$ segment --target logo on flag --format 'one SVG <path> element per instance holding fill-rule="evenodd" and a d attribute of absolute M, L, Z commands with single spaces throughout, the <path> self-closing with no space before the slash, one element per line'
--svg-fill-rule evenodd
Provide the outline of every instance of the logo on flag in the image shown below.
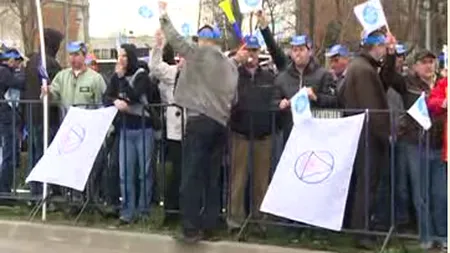
<path fill-rule="evenodd" d="M 373 5 L 367 4 L 363 10 L 363 15 L 364 21 L 368 24 L 373 25 L 377 23 L 378 21 L 378 10 Z"/>
<path fill-rule="evenodd" d="M 261 0 L 245 0 L 245 4 L 249 6 L 250 7 L 257 7 L 259 4 Z"/>
<path fill-rule="evenodd" d="M 139 15 L 142 17 L 149 19 L 153 17 L 154 16 L 154 12 L 147 6 L 141 6 L 138 10 Z"/>
<path fill-rule="evenodd" d="M 300 114 L 304 112 L 307 108 L 308 102 L 308 98 L 302 94 L 301 95 L 297 97 L 294 101 L 294 109 L 296 113 Z"/>
<path fill-rule="evenodd" d="M 191 33 L 191 29 L 189 24 L 187 23 L 183 23 L 181 27 L 181 31 L 184 36 L 186 37 L 190 35 Z"/>

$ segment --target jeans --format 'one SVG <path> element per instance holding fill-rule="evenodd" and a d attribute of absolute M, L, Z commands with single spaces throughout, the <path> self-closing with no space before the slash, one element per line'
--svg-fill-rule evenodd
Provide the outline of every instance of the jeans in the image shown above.
<path fill-rule="evenodd" d="M 12 124 L 0 124 L 0 145 L 1 149 L 0 164 L 0 193 L 4 194 L 6 193 L 10 193 L 12 188 L 13 183 L 14 169 L 13 159 L 14 153 L 16 149 L 13 148 L 13 141 L 15 128 L 12 128 Z M 16 153 L 16 159 L 18 157 Z"/>
<path fill-rule="evenodd" d="M 381 225 L 391 225 L 390 214 L 394 210 L 395 215 L 394 217 L 395 225 L 406 224 L 409 219 L 409 210 L 408 206 L 409 202 L 409 194 L 408 175 L 407 171 L 408 167 L 407 155 L 404 147 L 404 143 L 400 142 L 395 144 L 393 157 L 389 157 L 394 161 L 394 168 L 390 168 L 390 170 L 382 170 L 382 173 L 376 196 L 375 219 Z M 394 184 L 394 206 L 391 205 L 391 191 L 392 181 L 391 176 L 393 170 L 395 183 Z"/>
<path fill-rule="evenodd" d="M 445 164 L 441 159 L 441 150 L 431 148 L 428 150 L 415 144 L 405 144 L 405 149 L 408 157 L 409 173 L 412 189 L 413 201 L 417 215 L 419 230 L 419 236 L 421 243 L 428 243 L 434 240 L 442 242 L 446 242 L 447 238 L 447 177 L 446 172 L 447 168 Z"/>
<path fill-rule="evenodd" d="M 220 185 L 219 180 L 221 171 L 220 168 L 223 151 L 226 143 L 226 127 L 205 116 L 188 117 L 186 128 L 186 135 L 184 143 L 184 158 L 180 191 L 180 200 L 183 230 L 186 233 L 213 229 L 216 227 L 220 213 Z"/>
<path fill-rule="evenodd" d="M 153 171 L 151 167 L 151 156 L 154 144 L 154 131 L 150 128 L 143 130 L 140 129 L 136 130 L 125 129 L 120 132 L 119 154 L 120 174 L 120 185 L 122 200 L 121 219 L 130 222 L 138 215 L 148 215 L 150 211 L 150 203 L 152 195 L 152 186 L 153 182 L 152 175 Z M 136 207 L 137 193 L 137 189 L 139 188 L 138 196 L 139 196 Z M 138 178 L 138 188 L 136 184 L 136 175 Z"/>

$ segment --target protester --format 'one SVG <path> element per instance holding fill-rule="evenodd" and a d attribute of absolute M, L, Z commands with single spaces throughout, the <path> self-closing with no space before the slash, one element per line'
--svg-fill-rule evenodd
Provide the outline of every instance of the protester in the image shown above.
<path fill-rule="evenodd" d="M 14 146 L 14 132 L 17 126 L 18 120 L 14 126 L 13 123 L 13 114 L 15 113 L 12 106 L 7 103 L 0 103 L 0 139 L 2 142 L 1 148 L 0 179 L 0 193 L 10 193 L 13 185 L 13 178 L 15 166 L 13 159 L 14 154 L 17 150 Z M 0 53 L 0 98 L 3 99 L 10 89 L 22 90 L 25 86 L 25 79 L 21 76 L 14 75 L 16 71 L 15 66 L 15 61 L 16 55 L 11 50 Z M 16 152 L 16 160 L 18 158 Z"/>
<path fill-rule="evenodd" d="M 120 164 L 120 184 L 122 200 L 121 214 L 119 220 L 119 225 L 126 225 L 135 221 L 139 218 L 147 218 L 150 213 L 150 204 L 152 196 L 153 172 L 153 168 L 151 168 L 151 155 L 153 151 L 154 137 L 154 130 L 156 127 L 152 118 L 157 116 L 146 110 L 144 115 L 144 107 L 151 103 L 160 103 L 159 91 L 151 84 L 148 72 L 138 66 L 138 60 L 136 52 L 136 47 L 132 44 L 123 44 L 121 47 L 115 73 L 111 79 L 111 83 L 105 93 L 105 97 L 121 112 L 120 119 L 116 127 L 120 132 L 119 156 Z M 137 187 L 135 177 L 137 177 L 139 183 Z M 137 194 L 139 197 L 136 204 L 136 198 Z"/>
<path fill-rule="evenodd" d="M 267 189 L 271 164 L 272 148 L 271 142 L 272 124 L 275 124 L 276 115 L 273 107 L 275 95 L 274 74 L 270 71 L 259 66 L 260 45 L 257 37 L 249 35 L 244 38 L 245 49 L 249 55 L 249 61 L 245 63 L 238 68 L 239 73 L 238 90 L 238 103 L 233 107 L 231 117 L 230 125 L 232 132 L 231 143 L 231 171 L 230 175 L 231 179 L 231 190 L 229 214 L 227 222 L 229 227 L 232 229 L 240 228 L 242 223 L 245 219 L 245 215 L 244 194 L 247 182 L 250 182 L 251 191 L 250 200 L 251 213 L 252 217 L 258 219 L 262 217 L 259 208 L 265 195 Z M 250 180 L 246 180 L 250 174 Z"/>
<path fill-rule="evenodd" d="M 34 53 L 30 56 L 25 68 L 26 82 L 26 88 L 23 94 L 23 99 L 30 100 L 39 100 L 41 92 L 42 78 L 48 78 L 48 83 L 49 85 L 56 75 L 61 69 L 61 67 L 56 58 L 61 43 L 64 37 L 61 33 L 56 30 L 47 27 L 44 31 L 44 36 L 46 59 L 47 68 L 42 70 L 41 59 L 41 53 L 39 52 Z M 43 154 L 44 141 L 43 140 L 43 111 L 42 104 L 31 103 L 33 104 L 28 105 L 25 111 L 25 116 L 29 138 L 31 138 L 31 145 L 29 148 L 31 152 L 31 163 L 28 170 L 31 170 L 41 157 Z M 49 107 L 49 140 L 50 142 L 59 126 L 60 122 L 60 115 L 58 107 L 59 106 L 51 105 Z M 42 196 L 42 184 L 37 182 L 30 182 L 31 194 L 35 197 Z"/>
<path fill-rule="evenodd" d="M 409 214 L 410 193 L 408 181 L 408 159 L 401 142 L 397 142 L 397 131 L 391 131 L 390 136 L 391 144 L 390 148 L 395 149 L 389 153 L 394 155 L 389 159 L 394 160 L 394 167 L 389 170 L 382 170 L 381 177 L 377 192 L 376 201 L 377 202 L 372 220 L 374 227 L 388 230 L 391 225 L 391 217 L 390 212 L 386 212 L 387 207 L 391 205 L 390 193 L 391 189 L 390 184 L 391 170 L 394 170 L 395 176 L 395 199 L 396 203 L 395 210 L 395 222 L 400 232 L 406 229 L 410 219 Z M 397 44 L 394 51 L 388 54 L 385 60 L 383 70 L 387 69 L 394 70 L 389 77 L 385 78 L 389 86 L 387 93 L 387 100 L 390 111 L 390 116 L 392 129 L 396 129 L 403 114 L 405 110 L 403 99 L 399 92 L 402 92 L 405 80 L 406 74 L 404 70 L 404 66 L 407 50 L 403 44 Z"/>
<path fill-rule="evenodd" d="M 211 236 L 211 232 L 216 228 L 220 210 L 220 192 L 219 181 L 222 152 L 226 143 L 226 126 L 229 119 L 233 100 L 236 96 L 238 73 L 235 63 L 244 62 L 248 59 L 247 52 L 241 49 L 231 61 L 221 51 L 217 41 L 220 37 L 220 33 L 214 28 L 206 25 L 198 30 L 198 46 L 188 42 L 176 31 L 166 12 L 167 3 L 159 2 L 161 15 L 160 22 L 167 41 L 186 61 L 185 67 L 181 71 L 175 91 L 175 100 L 178 105 L 187 109 L 187 119 L 184 155 L 185 157 L 180 192 L 182 220 L 182 238 L 185 242 L 192 243 Z"/>
<path fill-rule="evenodd" d="M 337 105 L 337 97 L 331 93 L 334 86 L 334 81 L 332 75 L 324 68 L 320 66 L 312 54 L 312 45 L 309 39 L 306 35 L 293 36 L 290 43 L 291 47 L 291 53 L 292 63 L 283 71 L 278 75 L 275 81 L 275 85 L 279 88 L 279 96 L 281 100 L 279 107 L 283 112 L 283 130 L 285 143 L 292 128 L 292 116 L 290 110 L 290 99 L 298 92 L 300 88 L 306 87 L 312 108 L 335 108 Z"/>
<path fill-rule="evenodd" d="M 182 120 L 182 109 L 175 106 L 168 106 L 166 109 L 166 133 L 168 153 L 168 159 L 171 163 L 171 173 L 167 176 L 165 186 L 165 218 L 164 223 L 168 225 L 178 221 L 178 215 L 172 212 L 179 209 L 179 190 L 181 178 L 181 153 L 182 147 L 181 143 L 183 131 Z M 156 43 L 151 52 L 151 60 L 149 64 L 151 75 L 159 80 L 159 86 L 162 102 L 169 105 L 174 104 L 174 91 L 177 80 L 180 74 L 180 70 L 184 64 L 183 58 L 177 65 L 175 58 L 175 54 L 173 48 L 168 44 L 164 44 L 164 37 L 159 29 L 155 36 Z"/>
<path fill-rule="evenodd" d="M 399 140 L 407 157 L 407 162 L 410 185 L 411 185 L 412 198 L 417 217 L 420 243 L 422 248 L 427 249 L 431 248 L 435 239 L 441 247 L 446 247 L 447 235 L 447 201 L 446 186 L 447 184 L 445 164 L 441 160 L 442 136 L 444 129 L 444 125 L 446 118 L 434 112 L 432 115 L 432 126 L 426 135 L 423 129 L 410 115 L 406 114 L 401 119 L 398 131 Z M 435 82 L 436 57 L 431 51 L 425 50 L 420 50 L 415 55 L 412 70 L 405 79 L 403 90 L 399 89 L 399 91 L 402 96 L 405 108 L 410 108 L 420 96 L 423 91 L 428 97 Z M 436 106 L 432 106 L 432 110 L 436 110 Z M 429 137 L 429 143 L 425 140 Z"/>
<path fill-rule="evenodd" d="M 365 210 L 372 210 L 374 204 L 376 191 L 378 186 L 381 170 L 385 170 L 389 168 L 388 158 L 390 127 L 390 120 L 386 95 L 388 85 L 382 81 L 385 78 L 378 72 L 381 66 L 381 62 L 385 56 L 388 48 L 392 49 L 395 46 L 393 37 L 391 35 L 388 40 L 385 35 L 379 31 L 375 31 L 365 36 L 362 41 L 362 50 L 360 54 L 353 59 L 348 68 L 343 86 L 340 93 L 343 99 L 345 109 L 356 110 L 354 109 L 370 110 L 368 117 L 369 123 L 364 125 L 367 130 L 367 134 L 362 133 L 354 165 L 354 169 L 350 186 L 347 208 L 347 216 L 350 220 L 350 227 L 353 229 L 367 229 L 366 224 L 366 218 L 369 214 Z M 361 247 L 368 247 L 370 242 L 363 236 L 355 238 Z M 364 112 L 363 110 L 356 113 Z"/>
<path fill-rule="evenodd" d="M 102 103 L 102 97 L 106 87 L 103 77 L 99 74 L 86 66 L 85 59 L 87 52 L 87 47 L 83 42 L 77 41 L 68 44 L 67 50 L 70 54 L 69 59 L 71 67 L 63 70 L 58 73 L 53 80 L 50 86 L 42 88 L 42 95 L 48 94 L 51 100 L 60 103 L 63 116 L 70 106 L 76 106 L 84 108 L 88 108 L 97 109 Z"/>
<path fill-rule="evenodd" d="M 432 90 L 429 97 L 428 102 L 429 109 L 433 116 L 443 116 L 443 118 L 447 118 L 447 114 L 448 92 L 447 94 L 448 78 L 446 77 L 438 81 L 436 85 Z M 448 121 L 446 121 L 443 130 L 443 138 L 442 143 L 443 141 L 442 152 L 442 160 L 447 163 L 447 127 Z"/>
<path fill-rule="evenodd" d="M 332 46 L 325 55 L 329 60 L 330 68 L 332 69 L 334 76 L 335 74 L 336 88 L 336 92 L 338 93 L 341 87 L 344 82 L 345 74 L 347 70 L 348 66 L 350 62 L 350 55 L 349 51 L 347 47 L 339 44 Z"/>

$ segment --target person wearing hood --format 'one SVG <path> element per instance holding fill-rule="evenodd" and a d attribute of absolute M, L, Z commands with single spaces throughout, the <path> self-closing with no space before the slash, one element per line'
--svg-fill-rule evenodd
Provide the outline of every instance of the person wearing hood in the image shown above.
<path fill-rule="evenodd" d="M 116 128 L 120 132 L 119 149 L 120 191 L 121 189 L 122 203 L 120 214 L 119 225 L 124 225 L 132 223 L 138 218 L 145 218 L 149 215 L 150 209 L 150 203 L 152 198 L 153 170 L 151 167 L 151 155 L 153 151 L 155 130 L 159 130 L 159 126 L 155 125 L 155 118 L 160 118 L 149 110 L 142 110 L 149 104 L 160 104 L 160 98 L 158 87 L 151 82 L 148 72 L 139 66 L 135 45 L 131 44 L 123 44 L 120 48 L 115 73 L 112 77 L 105 93 L 106 102 L 115 106 L 120 112 L 119 119 L 116 124 Z M 136 185 L 135 175 L 140 183 Z M 136 194 L 138 194 L 139 198 L 136 204 Z"/>
<path fill-rule="evenodd" d="M 13 175 L 15 164 L 13 164 L 13 157 L 16 149 L 14 147 L 14 136 L 13 129 L 16 129 L 13 125 L 14 112 L 12 104 L 2 102 L 0 105 L 0 139 L 2 143 L 0 164 L 0 193 L 10 193 L 13 181 Z M 0 98 L 4 99 L 10 89 L 16 89 L 18 90 L 23 89 L 24 83 L 24 78 L 21 78 L 15 75 L 16 69 L 14 65 L 15 59 L 15 55 L 10 50 L 0 53 Z"/>
<path fill-rule="evenodd" d="M 40 69 L 41 63 L 41 56 L 40 52 L 36 52 L 29 56 L 29 60 L 26 65 L 25 72 L 26 86 L 22 98 L 26 100 L 39 100 L 41 91 L 42 79 L 46 74 L 48 77 L 48 84 L 50 84 L 53 79 L 62 68 L 56 59 L 56 56 L 60 48 L 60 45 L 64 37 L 61 33 L 54 29 L 46 28 L 44 32 L 45 51 L 46 55 L 47 73 L 41 73 Z M 31 151 L 31 165 L 28 167 L 33 168 L 43 154 L 43 148 L 44 144 L 43 139 L 43 111 L 42 104 L 32 103 L 25 108 L 25 120 L 31 141 L 31 146 L 29 147 Z M 59 110 L 57 106 L 51 105 L 49 107 L 49 114 L 50 142 L 59 125 L 60 121 Z M 35 182 L 30 183 L 31 192 L 33 196 L 40 196 L 42 193 L 41 183 Z"/>
<path fill-rule="evenodd" d="M 283 131 L 285 142 L 286 142 L 293 125 L 291 112 L 289 109 L 291 105 L 289 100 L 302 88 L 306 86 L 312 109 L 317 108 L 335 108 L 337 105 L 337 97 L 333 94 L 334 80 L 332 75 L 316 61 L 312 54 L 311 42 L 306 35 L 299 35 L 293 37 L 291 41 L 291 54 L 292 62 L 287 66 L 285 70 L 280 73 L 275 80 L 275 85 L 278 87 L 280 100 L 279 107 L 283 114 Z"/>
<path fill-rule="evenodd" d="M 178 65 L 175 60 L 175 53 L 172 47 L 168 44 L 164 44 L 164 37 L 159 29 L 155 35 L 156 43 L 152 50 L 149 65 L 151 71 L 151 75 L 159 80 L 159 86 L 162 102 L 169 105 L 165 110 L 165 115 L 166 127 L 165 131 L 167 142 L 167 153 L 168 159 L 171 163 L 172 173 L 167 179 L 165 186 L 165 211 L 164 224 L 175 223 L 179 219 L 178 215 L 169 211 L 179 210 L 179 189 L 181 177 L 181 169 L 182 129 L 182 116 L 183 110 L 176 106 L 172 106 L 175 102 L 174 95 L 174 91 L 179 74 L 184 62 L 182 59 Z"/>

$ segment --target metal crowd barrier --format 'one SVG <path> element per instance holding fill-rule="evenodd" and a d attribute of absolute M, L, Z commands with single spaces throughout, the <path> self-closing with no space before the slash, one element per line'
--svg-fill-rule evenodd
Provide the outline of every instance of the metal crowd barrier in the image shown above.
<path fill-rule="evenodd" d="M 383 236 L 386 237 L 385 245 L 391 236 L 416 239 L 418 231 L 414 229 L 408 233 L 404 233 L 398 229 L 398 224 L 396 215 L 397 195 L 398 160 L 396 151 L 402 142 L 396 138 L 397 116 L 401 112 L 354 110 L 350 111 L 325 109 L 326 110 L 314 110 L 314 116 L 321 118 L 337 118 L 349 114 L 366 113 L 365 123 L 361 136 L 365 141 L 364 145 L 366 157 L 370 157 L 372 153 L 367 142 L 370 138 L 368 126 L 373 113 L 383 113 L 388 114 L 391 122 L 390 141 L 385 142 L 389 151 L 387 168 L 370 168 L 371 164 L 366 160 L 364 168 L 365 180 L 364 188 L 365 200 L 370 199 L 369 194 L 378 195 L 370 192 L 369 186 L 371 170 L 380 169 L 380 179 L 377 191 L 381 194 L 377 198 L 375 206 L 365 201 L 363 209 L 364 213 L 364 227 L 355 229 L 346 223 L 343 233 Z M 117 158 L 119 132 L 107 137 L 99 156 L 102 156 L 94 166 L 86 191 L 81 193 L 55 186 L 51 186 L 53 193 L 48 202 L 57 201 L 54 197 L 59 194 L 65 206 L 78 205 L 76 222 L 86 208 L 94 207 L 111 207 L 118 210 L 121 202 L 120 195 L 117 191 L 119 184 Z M 37 110 L 42 110 L 41 101 L 32 101 L 20 100 L 18 106 L 13 104 L 10 125 L 3 125 L 2 131 L 9 128 L 11 132 L 12 146 L 16 147 L 21 142 L 22 153 L 17 152 L 17 148 L 13 149 L 12 154 L 13 174 L 10 192 L 2 192 L 0 196 L 0 206 L 3 200 L 34 201 L 42 200 L 41 196 L 31 196 L 30 189 L 23 181 L 37 159 L 33 146 L 39 138 L 37 129 L 41 127 L 33 124 L 33 113 Z M 167 170 L 170 165 L 167 160 L 167 147 L 168 141 L 165 137 L 165 126 L 164 115 L 167 108 L 176 105 L 150 105 L 160 112 L 160 121 L 162 125 L 162 137 L 153 141 L 152 162 L 143 160 L 144 164 L 151 164 L 154 183 L 158 184 L 158 192 L 152 191 L 158 197 L 153 201 L 164 207 L 167 202 L 166 190 L 167 184 Z M 254 167 L 254 138 L 250 137 L 249 141 L 247 170 L 249 191 L 247 191 L 244 205 L 248 205 L 246 217 L 240 217 L 242 224 L 238 237 L 244 236 L 247 225 L 254 224 L 319 229 L 308 225 L 266 215 L 257 218 L 252 212 L 253 196 L 252 192 L 254 171 L 259 169 Z M 423 132 L 419 139 L 419 152 L 424 154 L 424 161 L 420 161 L 422 156 L 418 157 L 420 163 L 424 165 L 424 177 L 420 177 L 421 193 L 424 198 L 420 204 L 419 212 L 424 211 L 425 215 L 419 214 L 418 217 L 428 217 L 430 213 L 429 206 L 429 200 L 430 152 L 437 152 L 430 148 L 429 136 L 428 132 Z M 222 175 L 220 184 L 222 185 L 222 216 L 229 219 L 230 208 L 230 195 L 231 165 L 230 158 L 232 145 L 228 145 L 227 151 L 222 163 Z M 276 109 L 272 113 L 272 132 L 269 137 L 271 144 L 271 159 L 269 173 L 269 181 L 273 174 L 283 149 L 283 136 L 276 124 Z M 379 210 L 377 214 L 375 209 L 382 210 L 381 214 L 387 211 L 388 221 L 384 229 L 378 229 L 371 226 L 374 214 L 381 215 Z M 24 154 L 28 158 L 27 166 L 20 165 L 20 171 L 17 161 L 23 162 Z M 178 211 L 165 207 L 165 213 L 177 213 Z M 6 134 L 2 132 L 2 147 L 5 147 Z M 184 129 L 185 116 L 181 113 L 182 128 Z M 18 135 L 19 127 L 28 131 L 21 131 L 25 134 Z M 8 102 L 0 101 L 3 107 Z M 151 201 L 152 196 L 148 196 L 147 202 Z M 142 128 L 143 138 L 145 138 L 145 132 Z M 146 149 L 145 143 L 143 147 L 144 153 Z M 426 227 L 432 226 L 427 223 Z"/>

